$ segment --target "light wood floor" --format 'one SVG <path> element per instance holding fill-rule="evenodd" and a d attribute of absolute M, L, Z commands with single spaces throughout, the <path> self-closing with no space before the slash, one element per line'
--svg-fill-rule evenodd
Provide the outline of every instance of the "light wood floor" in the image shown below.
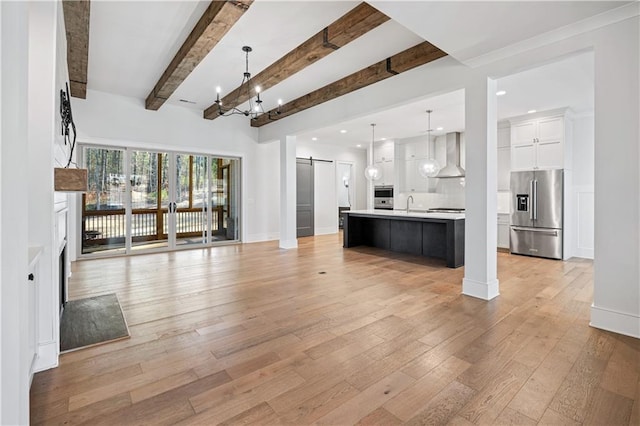
<path fill-rule="evenodd" d="M 74 263 L 70 294 L 72 299 L 113 292 L 118 294 L 130 327 L 131 339 L 61 355 L 59 368 L 36 374 L 32 387 L 31 414 L 33 423 L 110 425 L 143 424 L 381 424 L 469 424 L 640 425 L 640 341 L 588 327 L 589 311 L 592 295 L 592 262 L 580 260 L 564 262 L 498 254 L 498 269 L 501 295 L 490 303 L 460 295 L 463 269 L 448 269 L 440 262 L 363 248 L 343 249 L 338 235 L 300 239 L 298 250 L 281 250 L 272 242 Z"/>

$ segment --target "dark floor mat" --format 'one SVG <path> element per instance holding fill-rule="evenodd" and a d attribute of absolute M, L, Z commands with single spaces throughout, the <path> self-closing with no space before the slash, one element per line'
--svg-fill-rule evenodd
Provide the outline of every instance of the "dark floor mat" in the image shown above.
<path fill-rule="evenodd" d="M 69 301 L 65 304 L 60 327 L 60 346 L 61 352 L 68 351 L 129 337 L 129 331 L 118 300 L 115 294 L 108 294 L 84 299 Z"/>

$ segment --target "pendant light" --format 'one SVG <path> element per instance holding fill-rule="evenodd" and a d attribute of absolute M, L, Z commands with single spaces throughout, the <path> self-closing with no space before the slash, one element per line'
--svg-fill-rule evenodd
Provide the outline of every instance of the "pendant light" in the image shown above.
<path fill-rule="evenodd" d="M 382 176 L 382 172 L 380 167 L 376 166 L 374 162 L 375 161 L 374 148 L 375 139 L 374 138 L 374 132 L 376 124 L 371 124 L 372 128 L 371 157 L 371 163 L 366 168 L 364 173 L 367 180 L 374 181 L 379 180 Z"/>
<path fill-rule="evenodd" d="M 432 132 L 430 121 L 432 110 L 427 110 L 428 117 L 427 142 L 427 157 L 419 162 L 418 167 L 418 171 L 420 175 L 424 178 L 435 177 L 440 171 L 441 167 L 437 160 L 431 158 L 431 151 L 430 147 L 431 141 L 431 130 Z"/>

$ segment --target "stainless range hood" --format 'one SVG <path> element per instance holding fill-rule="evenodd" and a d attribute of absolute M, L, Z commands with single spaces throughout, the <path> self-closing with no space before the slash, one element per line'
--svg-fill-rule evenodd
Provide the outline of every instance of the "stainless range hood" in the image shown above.
<path fill-rule="evenodd" d="M 465 170 L 460 165 L 460 144 L 461 134 L 457 132 L 446 133 L 446 164 L 435 177 L 440 178 L 456 178 L 465 177 Z"/>

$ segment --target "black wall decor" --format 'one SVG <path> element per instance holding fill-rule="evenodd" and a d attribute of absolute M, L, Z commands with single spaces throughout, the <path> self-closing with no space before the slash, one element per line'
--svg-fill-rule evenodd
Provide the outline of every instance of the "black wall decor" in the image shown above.
<path fill-rule="evenodd" d="M 70 101 L 69 88 L 68 83 L 66 83 L 66 92 L 61 89 L 60 92 L 60 107 L 62 134 L 65 139 L 65 145 L 69 144 L 70 146 L 69 158 L 65 168 L 68 168 L 72 161 L 72 157 L 76 142 L 76 127 L 73 119 Z M 71 139 L 70 130 L 70 126 L 74 136 Z"/>

